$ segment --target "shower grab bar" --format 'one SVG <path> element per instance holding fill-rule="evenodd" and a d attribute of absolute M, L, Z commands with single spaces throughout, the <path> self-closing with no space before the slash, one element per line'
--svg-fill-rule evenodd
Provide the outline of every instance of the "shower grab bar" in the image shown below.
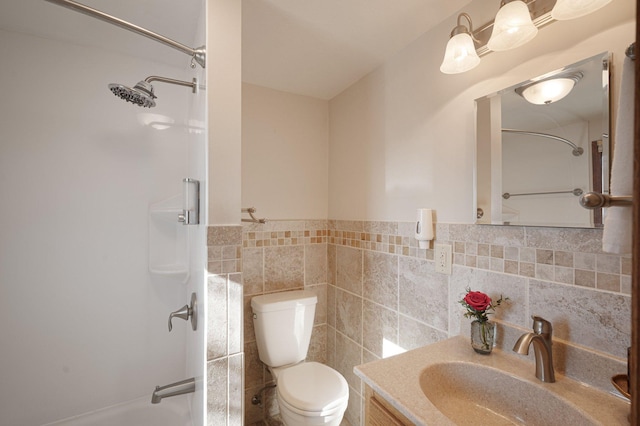
<path fill-rule="evenodd" d="M 532 131 L 527 131 L 514 129 L 504 128 L 503 127 L 502 132 L 509 133 L 520 134 L 524 134 L 534 136 L 542 137 L 550 139 L 559 141 L 568 145 L 572 148 L 572 152 L 574 156 L 580 156 L 584 153 L 584 149 L 582 147 L 578 147 L 576 144 L 565 138 L 550 134 Z"/>
<path fill-rule="evenodd" d="M 632 206 L 632 196 L 615 196 L 594 192 L 588 192 L 580 197 L 579 201 L 581 206 L 587 209 L 592 209 L 622 206 Z"/>
<path fill-rule="evenodd" d="M 248 208 L 242 208 L 241 211 L 243 213 L 248 213 L 251 218 L 252 219 L 241 219 L 242 222 L 257 223 L 263 224 L 267 223 L 267 219 L 265 218 L 259 219 L 254 216 L 254 214 L 257 210 L 256 208 L 252 207 Z"/>
<path fill-rule="evenodd" d="M 193 60 L 205 69 L 206 57 L 206 52 L 205 45 L 194 49 L 171 39 L 119 18 L 113 16 L 101 11 L 71 0 L 45 0 L 51 3 L 73 10 L 95 18 L 154 40 L 187 54 L 192 57 L 192 62 L 191 67 L 194 68 Z"/>
<path fill-rule="evenodd" d="M 509 199 L 510 197 L 517 196 L 539 195 L 562 194 L 573 194 L 574 196 L 578 196 L 582 194 L 583 190 L 579 188 L 574 189 L 569 191 L 559 191 L 543 192 L 523 193 L 513 194 L 506 192 L 501 196 L 505 199 Z"/>

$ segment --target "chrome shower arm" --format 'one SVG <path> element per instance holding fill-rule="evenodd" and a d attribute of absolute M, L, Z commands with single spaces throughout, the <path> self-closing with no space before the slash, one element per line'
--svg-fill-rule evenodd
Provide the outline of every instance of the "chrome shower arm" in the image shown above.
<path fill-rule="evenodd" d="M 47 1 L 76 11 L 98 19 L 144 36 L 159 42 L 190 55 L 194 61 L 204 68 L 206 61 L 206 51 L 204 46 L 193 48 L 185 45 L 161 35 L 131 23 L 98 10 L 76 2 L 71 0 L 45 0 Z M 196 66 L 192 62 L 192 67 Z"/>
<path fill-rule="evenodd" d="M 192 93 L 197 93 L 198 86 L 196 78 L 193 78 L 191 82 L 180 80 L 165 77 L 157 76 L 150 76 L 144 79 L 145 82 L 150 83 L 153 81 L 157 81 L 171 84 L 184 86 L 192 88 Z"/>

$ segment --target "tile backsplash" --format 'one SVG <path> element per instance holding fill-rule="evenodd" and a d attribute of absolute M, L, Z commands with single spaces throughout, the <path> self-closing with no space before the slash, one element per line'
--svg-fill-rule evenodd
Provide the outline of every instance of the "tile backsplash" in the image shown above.
<path fill-rule="evenodd" d="M 320 299 L 309 358 L 327 363 L 342 373 L 350 385 L 350 402 L 346 418 L 354 426 L 362 422 L 362 385 L 351 370 L 356 365 L 468 332 L 462 309 L 458 302 L 467 287 L 485 292 L 493 297 L 508 296 L 510 300 L 498 309 L 495 319 L 508 328 L 531 329 L 531 314 L 543 316 L 554 324 L 554 337 L 563 347 L 563 353 L 572 353 L 573 344 L 607 357 L 616 368 L 624 360 L 630 341 L 630 257 L 605 254 L 601 250 L 602 230 L 454 224 L 435 224 L 435 239 L 429 249 L 420 249 L 413 237 L 414 222 L 292 220 L 246 225 L 242 232 L 242 264 L 245 305 L 246 424 L 257 422 L 277 409 L 270 401 L 263 410 L 252 406 L 249 401 L 252 394 L 271 379 L 259 361 L 251 322 L 249 300 L 253 295 L 299 288 L 314 288 Z M 452 275 L 435 273 L 433 248 L 435 243 L 451 245 L 453 254 Z M 559 370 L 571 376 L 574 366 L 566 362 Z M 511 338 L 512 333 L 505 333 L 504 339 Z"/>

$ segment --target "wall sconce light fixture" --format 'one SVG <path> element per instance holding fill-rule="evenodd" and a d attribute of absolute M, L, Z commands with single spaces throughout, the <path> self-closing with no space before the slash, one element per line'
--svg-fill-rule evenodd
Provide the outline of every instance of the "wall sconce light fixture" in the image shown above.
<path fill-rule="evenodd" d="M 538 29 L 533 23 L 529 9 L 523 1 L 519 0 L 507 2 L 503 0 L 500 8 L 495 18 L 492 33 L 487 45 L 490 50 L 495 51 L 502 51 L 512 49 L 520 46 L 531 40 L 537 35 Z"/>
<path fill-rule="evenodd" d="M 552 18 L 556 20 L 568 20 L 577 18 L 591 13 L 597 10 L 611 2 L 611 0 L 558 0 L 551 13 Z"/>
<path fill-rule="evenodd" d="M 494 20 L 473 31 L 471 17 L 465 13 L 458 14 L 457 26 L 452 30 L 450 39 L 447 44 L 444 58 L 440 68 L 441 72 L 448 74 L 462 73 L 475 67 L 480 63 L 480 58 L 492 51 L 503 51 L 518 47 L 528 42 L 536 36 L 538 29 L 557 20 L 566 20 L 581 17 L 599 9 L 613 0 L 501 0 L 500 8 Z M 469 22 L 469 29 L 460 22 L 463 17 Z"/>
<path fill-rule="evenodd" d="M 480 59 L 475 49 L 471 17 L 467 13 L 462 13 L 458 16 L 457 25 L 452 31 L 449 40 L 447 44 L 444 58 L 440 68 L 441 72 L 448 74 L 453 74 L 465 72 L 475 67 L 480 63 Z M 461 23 L 461 18 L 467 19 L 469 25 L 469 29 Z"/>
<path fill-rule="evenodd" d="M 539 81 L 523 87 L 519 87 L 516 92 L 529 102 L 538 105 L 546 105 L 560 100 L 567 96 L 573 89 L 576 83 L 584 76 L 581 72 L 567 75 L 560 76 L 545 80 Z"/>

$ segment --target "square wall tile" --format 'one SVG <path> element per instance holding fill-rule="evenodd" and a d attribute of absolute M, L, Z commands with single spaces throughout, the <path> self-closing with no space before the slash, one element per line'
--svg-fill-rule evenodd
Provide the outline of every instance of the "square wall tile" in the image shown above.
<path fill-rule="evenodd" d="M 398 315 L 396 310 L 387 309 L 383 306 L 365 300 L 363 304 L 363 347 L 380 358 L 384 357 L 385 353 L 385 348 L 398 343 Z"/>
<path fill-rule="evenodd" d="M 228 337 L 227 294 L 227 275 L 210 275 L 208 278 L 208 316 L 207 321 L 208 325 L 207 348 L 207 359 L 210 360 L 222 357 L 228 355 L 227 341 Z M 174 322 L 179 320 L 174 319 Z"/>
<path fill-rule="evenodd" d="M 316 284 L 327 283 L 327 244 L 310 244 L 304 246 L 304 285 L 306 286 Z"/>
<path fill-rule="evenodd" d="M 227 310 L 228 320 L 228 354 L 236 354 L 242 352 L 243 333 L 244 317 L 243 312 L 244 308 L 242 274 L 237 273 L 228 275 L 228 306 Z"/>
<path fill-rule="evenodd" d="M 362 295 L 362 287 L 363 271 L 362 267 L 363 263 L 363 251 L 358 249 L 341 246 L 336 247 L 336 264 L 337 268 L 336 275 L 336 283 L 337 287 L 347 290 L 358 295 Z"/>
<path fill-rule="evenodd" d="M 295 289 L 304 287 L 304 246 L 277 246 L 275 247 L 265 247 L 265 265 L 264 270 L 265 288 L 265 292 L 270 292 Z"/>
<path fill-rule="evenodd" d="M 400 287 L 399 294 L 399 313 L 414 318 L 439 330 L 448 330 L 448 302 L 447 298 L 448 276 L 435 272 L 434 262 L 406 257 L 400 257 L 399 283 Z"/>
<path fill-rule="evenodd" d="M 228 407 L 228 360 L 226 357 L 207 362 L 207 422 L 208 426 L 216 426 L 227 425 Z"/>
<path fill-rule="evenodd" d="M 399 329 L 399 347 L 405 350 L 410 350 L 443 340 L 449 337 L 446 331 L 436 329 L 414 319 L 400 314 L 398 327 Z"/>
<path fill-rule="evenodd" d="M 536 280 L 531 280 L 529 299 L 531 313 L 543 317 L 552 323 L 554 336 L 560 339 L 575 342 L 581 345 L 626 359 L 626 349 L 630 344 L 630 329 L 631 305 L 629 297 L 599 291 Z"/>
<path fill-rule="evenodd" d="M 338 289 L 336 293 L 336 329 L 360 345 L 362 342 L 362 298 L 342 290 Z"/>
<path fill-rule="evenodd" d="M 264 293 L 264 248 L 243 248 L 242 265 L 244 292 L 247 295 L 261 294 Z"/>
<path fill-rule="evenodd" d="M 398 301 L 398 256 L 384 253 L 369 251 L 364 251 L 363 256 L 363 296 L 392 309 L 397 309 Z"/>

